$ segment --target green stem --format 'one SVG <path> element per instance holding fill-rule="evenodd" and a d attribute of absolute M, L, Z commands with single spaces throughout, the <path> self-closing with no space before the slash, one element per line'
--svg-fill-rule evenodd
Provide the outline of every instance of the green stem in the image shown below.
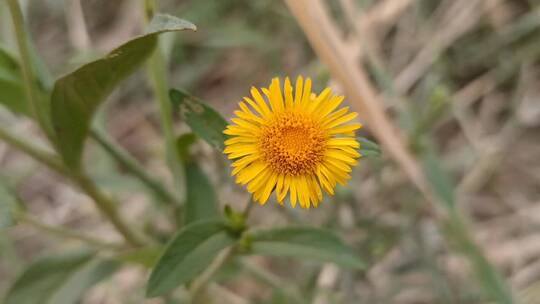
<path fill-rule="evenodd" d="M 127 242 L 134 246 L 141 246 L 145 244 L 144 238 L 135 232 L 126 222 L 120 214 L 116 206 L 117 204 L 109 197 L 100 191 L 93 181 L 87 176 L 83 174 L 73 175 L 74 179 L 82 190 L 93 199 L 97 206 L 104 216 L 108 218 L 118 231 L 123 235 Z"/>
<path fill-rule="evenodd" d="M 245 261 L 240 261 L 242 266 L 248 273 L 252 274 L 255 278 L 279 291 L 288 298 L 295 303 L 305 303 L 301 295 L 301 294 L 295 286 L 287 282 L 283 282 L 283 280 L 267 270 L 251 262 Z"/>
<path fill-rule="evenodd" d="M 234 248 L 228 248 L 216 258 L 212 262 L 201 275 L 196 278 L 192 283 L 189 288 L 189 292 L 193 303 L 198 303 L 197 300 L 201 295 L 205 288 L 212 278 L 233 256 L 235 251 Z"/>
<path fill-rule="evenodd" d="M 145 243 L 143 238 L 136 233 L 127 225 L 125 221 L 118 212 L 116 205 L 111 199 L 100 191 L 89 177 L 82 173 L 75 173 L 70 171 L 60 162 L 56 156 L 22 140 L 4 129 L 0 128 L 0 139 L 11 145 L 42 163 L 48 167 L 76 183 L 85 193 L 93 199 L 96 205 L 103 215 L 108 218 L 115 227 L 125 238 L 132 246 L 139 246 Z"/>
<path fill-rule="evenodd" d="M 26 34 L 25 30 L 24 21 L 21 8 L 19 4 L 18 0 L 7 0 L 15 32 L 16 41 L 20 55 L 20 62 L 22 69 L 22 73 L 25 84 L 25 93 L 33 116 L 38 122 L 40 126 L 47 136 L 51 139 L 52 131 L 45 115 L 41 108 L 39 95 L 36 90 L 35 83 L 36 78 L 31 65 L 33 61 L 30 53 Z"/>
<path fill-rule="evenodd" d="M 116 144 L 102 131 L 95 129 L 91 129 L 90 136 L 98 142 L 114 159 L 128 170 L 131 174 L 135 176 L 154 192 L 160 201 L 164 201 L 172 203 L 175 205 L 180 205 L 179 200 L 170 192 L 165 188 L 161 182 L 150 176 L 144 168 L 131 156 L 124 150 Z"/>
<path fill-rule="evenodd" d="M 12 134 L 8 131 L 0 127 L 0 140 L 5 142 L 30 156 L 36 160 L 42 163 L 51 169 L 65 176 L 69 176 L 70 175 L 69 171 L 55 155 L 33 145 L 21 140 L 16 136 Z"/>
<path fill-rule="evenodd" d="M 174 132 L 172 109 L 172 105 L 168 95 L 166 65 L 166 61 L 158 45 L 158 46 L 149 60 L 148 67 L 148 72 L 151 84 L 153 90 L 159 105 L 160 121 L 165 140 L 166 148 L 166 160 L 174 179 L 175 186 L 181 199 L 185 196 L 185 189 L 183 168 L 179 158 Z M 155 0 L 144 0 L 144 11 L 147 23 L 153 17 L 155 10 Z"/>
<path fill-rule="evenodd" d="M 236 251 L 236 247 L 231 247 L 233 248 L 228 248 L 210 264 L 206 270 L 198 277 L 194 280 L 189 289 L 190 294 L 192 298 L 192 301 L 196 302 L 196 300 L 205 288 L 212 278 L 219 270 L 223 266 L 233 257 Z M 252 198 L 250 198 L 241 214 L 243 218 L 242 222 L 246 222 L 249 215 L 255 202 Z"/>
<path fill-rule="evenodd" d="M 452 232 L 452 235 L 463 254 L 467 256 L 470 261 L 479 280 L 483 285 L 484 289 L 490 293 L 493 300 L 501 304 L 510 304 L 514 303 L 512 294 L 499 273 L 494 268 L 486 258 L 481 250 L 472 239 L 470 229 L 457 209 L 451 208 L 449 211 L 448 225 Z"/>
<path fill-rule="evenodd" d="M 71 230 L 66 230 L 65 228 L 61 227 L 54 226 L 43 223 L 32 217 L 25 214 L 21 214 L 18 218 L 21 222 L 27 224 L 32 227 L 41 232 L 43 231 L 55 236 L 62 238 L 75 239 L 94 247 L 105 249 L 115 250 L 119 250 L 125 247 L 121 244 L 109 242 L 92 237 L 82 233 Z"/>

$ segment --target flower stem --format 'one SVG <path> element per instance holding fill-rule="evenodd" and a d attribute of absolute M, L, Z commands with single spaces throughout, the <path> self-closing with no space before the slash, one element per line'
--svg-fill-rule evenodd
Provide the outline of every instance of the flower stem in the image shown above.
<path fill-rule="evenodd" d="M 278 290 L 288 298 L 294 303 L 305 303 L 298 289 L 294 285 L 289 282 L 285 282 L 275 275 L 267 270 L 259 266 L 254 263 L 242 260 L 240 263 L 243 268 L 257 279 L 271 286 L 275 289 Z"/>
<path fill-rule="evenodd" d="M 166 71 L 166 61 L 160 48 L 158 42 L 158 46 L 149 60 L 147 67 L 151 85 L 159 106 L 160 118 L 161 125 L 165 140 L 166 154 L 166 160 L 173 177 L 176 188 L 181 199 L 185 196 L 185 192 L 184 173 L 182 165 L 180 161 L 174 133 L 173 117 L 172 112 L 172 106 L 168 94 Z M 147 23 L 153 17 L 156 5 L 154 0 L 144 0 L 144 12 Z"/>
<path fill-rule="evenodd" d="M 222 252 L 208 267 L 201 275 L 194 280 L 189 289 L 192 299 L 192 301 L 196 302 L 196 300 L 200 294 L 206 287 L 206 286 L 221 267 L 225 265 L 234 255 L 236 251 L 237 247 L 231 247 Z M 245 223 L 255 202 L 252 198 L 250 198 L 241 214 L 236 214 L 243 217 L 242 222 Z M 242 231 L 247 227 L 242 224 L 243 228 Z"/>
<path fill-rule="evenodd" d="M 235 251 L 234 248 L 227 248 L 216 258 L 212 262 L 201 275 L 196 278 L 192 283 L 189 288 L 189 292 L 193 303 L 197 303 L 197 300 L 205 288 L 212 278 L 233 256 Z"/>
<path fill-rule="evenodd" d="M 90 132 L 90 136 L 98 142 L 115 160 L 127 169 L 130 173 L 136 177 L 155 193 L 159 200 L 172 203 L 175 205 L 180 205 L 180 201 L 157 180 L 153 177 L 149 175 L 145 169 L 132 157 L 124 150 L 116 144 L 103 132 L 94 128 Z"/>
<path fill-rule="evenodd" d="M 35 76 L 32 67 L 32 58 L 30 54 L 27 38 L 25 30 L 24 21 L 21 8 L 18 0 L 9 0 L 7 1 L 15 33 L 16 40 L 20 56 L 20 62 L 22 69 L 22 73 L 25 85 L 25 92 L 29 108 L 33 117 L 39 124 L 42 129 L 49 138 L 52 138 L 52 132 L 45 113 L 42 109 L 42 105 L 40 103 L 40 98 L 35 86 Z"/>

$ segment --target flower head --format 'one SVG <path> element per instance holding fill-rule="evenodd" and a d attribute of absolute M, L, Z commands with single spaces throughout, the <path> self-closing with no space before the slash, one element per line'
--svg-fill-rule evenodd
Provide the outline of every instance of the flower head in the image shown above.
<path fill-rule="evenodd" d="M 224 153 L 234 160 L 232 175 L 236 176 L 237 183 L 245 185 L 256 201 L 264 205 L 275 190 L 278 203 L 282 203 L 289 193 L 291 205 L 295 207 L 298 201 L 302 208 L 317 207 L 323 198 L 322 189 L 333 196 L 336 183 L 344 184 L 350 177 L 351 167 L 357 164 L 357 159 L 361 156 L 356 150 L 360 146 L 355 137 L 354 131 L 362 127 L 360 123 L 347 124 L 357 116 L 355 112 L 348 113 L 348 107 L 337 109 L 343 100 L 344 96 L 333 96 L 330 89 L 326 88 L 318 95 L 311 92 L 311 79 L 297 78 L 294 90 L 288 77 L 285 81 L 283 94 L 279 79 L 274 78 L 269 88 L 262 88 L 266 100 L 257 88 L 251 88 L 252 98 L 246 97 L 239 104 L 240 109 L 234 112 L 237 117 L 232 119 L 233 124 L 228 126 L 224 132 L 231 137 L 225 141 L 226 147 Z"/>

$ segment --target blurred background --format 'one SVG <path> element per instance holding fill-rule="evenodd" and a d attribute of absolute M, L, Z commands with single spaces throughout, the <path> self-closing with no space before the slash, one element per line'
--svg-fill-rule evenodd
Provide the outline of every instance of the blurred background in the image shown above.
<path fill-rule="evenodd" d="M 286 295 L 292 293 L 309 303 L 487 303 L 481 283 L 445 228 L 443 207 L 422 186 L 431 183 L 444 202 L 445 197 L 463 213 L 475 241 L 524 303 L 540 303 L 540 3 L 536 0 L 355 0 L 305 1 L 235 0 L 160 0 L 158 10 L 196 23 L 198 31 L 163 35 L 161 46 L 168 63 L 168 86 L 182 88 L 203 99 L 228 118 L 252 85 L 267 86 L 273 76 L 311 76 L 316 92 L 331 85 L 360 115 L 365 127 L 361 134 L 382 144 L 382 156 L 365 158 L 353 171 L 353 179 L 318 208 L 307 211 L 271 204 L 255 207 L 249 222 L 256 226 L 280 226 L 288 224 L 309 224 L 332 229 L 353 246 L 370 267 L 364 272 L 355 272 L 332 265 L 286 259 L 251 257 L 248 264 L 234 262 L 218 274 L 218 282 L 211 291 L 221 295 L 219 303 L 293 303 Z M 8 229 L 0 230 L 0 295 L 4 293 L 25 265 L 41 254 L 58 252 L 81 244 L 71 238 L 49 236 L 41 225 L 66 227 L 113 242 L 121 239 L 96 211 L 90 199 L 59 176 L 0 141 L 0 182 L 15 192 L 36 223 L 22 222 Z M 143 1 L 117 0 L 44 0 L 22 2 L 35 53 L 41 57 L 43 79 L 52 79 L 101 56 L 144 30 Z M 172 188 L 171 178 L 164 160 L 164 147 L 158 110 L 143 69 L 117 89 L 100 112 L 97 124 L 143 165 L 146 170 Z M 121 211 L 151 234 L 166 240 L 176 228 L 156 205 L 155 199 L 133 178 L 94 142 L 89 141 L 85 156 L 88 169 L 99 186 L 119 199 Z M 144 286 L 148 273 L 144 267 L 131 266 L 122 268 L 86 292 L 83 303 L 167 303 L 163 299 L 144 300 Z M 214 187 L 220 206 L 228 204 L 241 209 L 248 199 L 245 190 L 233 184 L 225 157 L 200 140 L 191 151 Z M 36 143 L 46 144 L 34 123 L 0 108 L 0 124 Z M 4 3 L 0 3 L 0 42 L 16 53 L 10 18 Z M 189 133 L 189 128 L 176 118 L 176 134 Z"/>

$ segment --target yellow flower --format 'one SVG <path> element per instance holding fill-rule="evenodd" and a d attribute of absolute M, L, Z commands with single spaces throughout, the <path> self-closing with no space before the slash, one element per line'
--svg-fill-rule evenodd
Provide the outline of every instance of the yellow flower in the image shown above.
<path fill-rule="evenodd" d="M 234 124 L 228 126 L 224 132 L 231 137 L 225 141 L 225 152 L 229 159 L 234 159 L 232 175 L 236 175 L 236 183 L 247 185 L 247 189 L 260 204 L 265 204 L 271 194 L 275 189 L 277 200 L 281 205 L 289 192 L 291 205 L 295 208 L 297 200 L 302 208 L 317 207 L 323 198 L 321 188 L 333 196 L 336 183 L 344 184 L 350 177 L 351 167 L 357 164 L 357 159 L 361 156 L 356 150 L 360 146 L 355 137 L 354 131 L 362 127 L 360 123 L 346 124 L 356 117 L 357 113 L 348 113 L 348 107 L 336 110 L 343 100 L 344 96 L 333 96 L 330 89 L 326 87 L 318 96 L 311 92 L 311 81 L 308 77 L 304 82 L 301 76 L 297 78 L 294 92 L 288 77 L 285 81 L 282 95 L 280 80 L 274 77 L 269 88 L 261 88 L 269 103 L 265 100 L 258 89 L 251 87 L 252 98 L 245 97 L 239 104 L 240 109 L 235 112 L 236 118 L 231 119 Z"/>

